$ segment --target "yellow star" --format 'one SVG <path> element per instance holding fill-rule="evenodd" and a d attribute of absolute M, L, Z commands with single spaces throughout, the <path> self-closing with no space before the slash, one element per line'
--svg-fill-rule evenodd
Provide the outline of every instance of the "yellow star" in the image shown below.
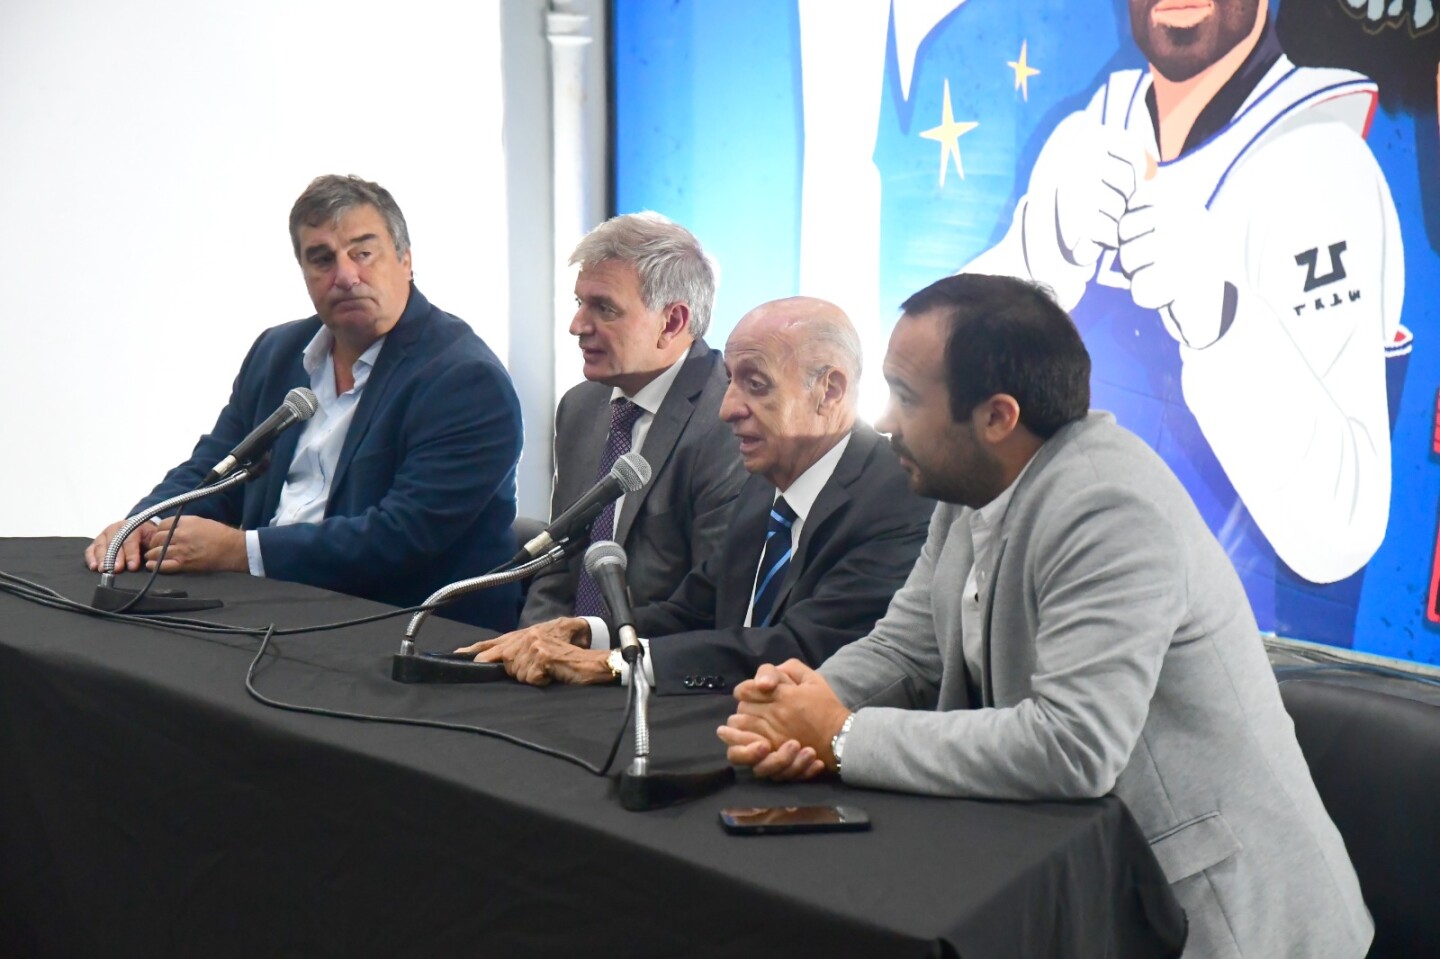
<path fill-rule="evenodd" d="M 1022 49 L 1017 61 L 1008 61 L 1007 65 L 1015 71 L 1015 89 L 1021 90 L 1025 101 L 1028 102 L 1028 79 L 1032 76 L 1038 75 L 1041 71 L 1029 66 L 1027 62 L 1027 41 L 1022 40 Z"/>
<path fill-rule="evenodd" d="M 959 137 L 978 127 L 978 122 L 956 122 L 953 117 L 948 79 L 944 82 L 942 121 L 941 125 L 920 133 L 920 136 L 940 142 L 942 146 L 939 181 L 940 187 L 944 187 L 949 157 L 953 155 L 957 171 L 963 180 L 964 174 L 958 142 Z"/>

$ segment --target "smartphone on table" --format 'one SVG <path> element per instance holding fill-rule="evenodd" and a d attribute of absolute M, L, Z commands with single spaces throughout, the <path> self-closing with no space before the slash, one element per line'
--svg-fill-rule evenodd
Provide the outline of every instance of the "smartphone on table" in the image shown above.
<path fill-rule="evenodd" d="M 783 834 L 866 830 L 870 828 L 869 816 L 858 807 L 843 805 L 812 805 L 807 806 L 741 807 L 724 808 L 720 812 L 721 824 L 727 832 L 738 835 Z"/>

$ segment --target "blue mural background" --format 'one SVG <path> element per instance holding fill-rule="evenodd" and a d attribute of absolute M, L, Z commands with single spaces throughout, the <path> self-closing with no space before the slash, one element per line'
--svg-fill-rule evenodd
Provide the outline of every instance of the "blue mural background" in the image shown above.
<path fill-rule="evenodd" d="M 1083 108 L 1110 72 L 1147 65 L 1132 37 L 1124 1 L 970 0 L 952 10 L 941 10 L 915 49 L 907 79 L 893 14 L 886 36 L 855 37 L 857 48 L 884 43 L 884 68 L 870 82 L 882 85 L 872 158 L 880 176 L 878 295 L 874 304 L 846 304 L 860 324 L 869 310 L 882 332 L 892 326 L 902 299 L 991 247 L 1004 235 L 1042 145 L 1063 117 Z M 616 212 L 655 209 L 692 228 L 721 264 L 721 286 L 710 342 L 719 345 L 745 310 L 770 298 L 809 291 L 801 289 L 801 209 L 806 143 L 801 51 L 802 10 L 794 0 L 615 0 L 613 7 Z M 1353 648 L 1428 663 L 1440 663 L 1440 609 L 1435 608 L 1437 524 L 1440 520 L 1440 455 L 1436 451 L 1440 351 L 1433 321 L 1440 294 L 1440 176 L 1437 172 L 1436 53 L 1440 30 L 1416 23 L 1421 8 L 1409 0 L 1403 18 L 1367 22 L 1348 0 L 1285 0 L 1273 7 L 1286 52 L 1301 64 L 1345 66 L 1368 73 L 1382 90 L 1367 141 L 1389 185 L 1400 220 L 1405 259 L 1404 323 L 1415 336 L 1400 394 L 1392 398 L 1392 494 L 1385 538 L 1356 583 Z M 921 134 L 941 124 L 947 95 L 952 116 L 977 124 L 962 136 L 941 185 L 942 144 Z M 1318 627 L 1285 634 L 1347 646 L 1353 641 Z M 1023 47 L 1030 73 L 1022 91 L 1016 67 Z"/>

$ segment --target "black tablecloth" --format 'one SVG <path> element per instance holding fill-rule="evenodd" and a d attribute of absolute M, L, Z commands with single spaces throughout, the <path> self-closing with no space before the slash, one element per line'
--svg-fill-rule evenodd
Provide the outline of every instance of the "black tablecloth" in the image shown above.
<path fill-rule="evenodd" d="M 183 632 L 48 609 L 0 592 L 0 955 L 11 956 L 851 956 L 1154 956 L 1175 954 L 1184 919 L 1128 812 L 1119 801 L 1025 804 L 944 800 L 851 789 L 834 782 L 781 786 L 748 780 L 690 804 L 639 814 L 620 809 L 614 782 L 559 760 L 472 733 L 337 719 L 267 708 L 249 697 L 242 682 L 259 640 Z M 260 693 L 292 703 L 486 726 L 602 763 L 626 705 L 620 688 L 404 685 L 387 678 L 404 618 L 331 632 L 276 638 L 256 676 Z M 226 602 L 225 608 L 191 616 L 233 624 L 297 626 L 379 612 L 377 604 L 292 584 L 221 574 L 161 580 Z M 724 763 L 713 729 L 731 710 L 728 696 L 651 698 L 653 769 L 680 770 Z M 860 805 L 875 823 L 867 833 L 744 838 L 727 836 L 716 822 L 719 807 L 830 803 Z M 0 568 L 88 602 L 97 577 L 82 568 L 78 539 L 0 539 Z M 422 649 L 450 649 L 480 635 L 468 627 L 432 617 L 421 634 Z"/>

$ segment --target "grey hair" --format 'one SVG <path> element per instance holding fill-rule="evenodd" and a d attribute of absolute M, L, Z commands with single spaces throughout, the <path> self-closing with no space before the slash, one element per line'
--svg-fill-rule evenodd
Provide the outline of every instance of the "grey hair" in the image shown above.
<path fill-rule="evenodd" d="M 801 348 L 801 360 L 804 370 L 804 385 L 807 390 L 812 388 L 828 369 L 837 368 L 846 374 L 851 384 L 851 395 L 862 374 L 862 347 L 860 339 L 853 325 L 844 314 L 837 311 L 838 316 L 819 319 L 806 323 L 803 331 L 805 339 Z"/>
<path fill-rule="evenodd" d="M 647 211 L 613 217 L 595 228 L 580 241 L 568 261 L 583 268 L 610 260 L 621 261 L 634 267 L 639 278 L 641 298 L 648 310 L 657 311 L 679 301 L 688 305 L 690 313 L 688 329 L 694 338 L 703 337 L 709 326 L 717 284 L 717 266 L 688 230 L 657 213 Z"/>
<path fill-rule="evenodd" d="M 346 176 L 331 174 L 315 178 L 295 202 L 289 216 L 289 228 L 297 263 L 301 256 L 299 231 L 302 226 L 315 227 L 325 223 L 334 223 L 345 213 L 355 207 L 366 205 L 375 207 L 384 218 L 389 235 L 398 257 L 403 257 L 411 246 L 403 214 L 389 191 L 377 184 L 352 175 Z"/>

